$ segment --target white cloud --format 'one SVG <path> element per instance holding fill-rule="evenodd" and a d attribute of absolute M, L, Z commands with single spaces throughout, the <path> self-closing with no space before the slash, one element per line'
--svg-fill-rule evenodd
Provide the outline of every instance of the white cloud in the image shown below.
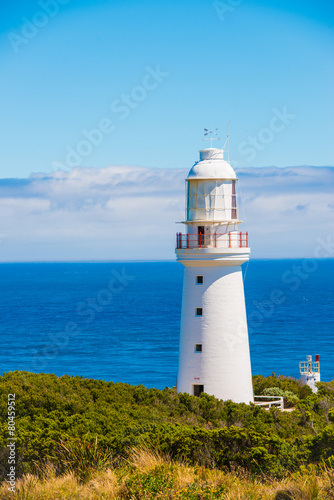
<path fill-rule="evenodd" d="M 7 236 L 1 239 L 0 252 L 0 261 L 63 260 L 77 260 L 174 259 L 175 233 L 184 229 L 174 222 L 184 220 L 186 170 L 160 169 L 112 166 L 105 168 L 76 168 L 69 172 L 59 171 L 48 174 L 33 174 L 27 179 L 0 179 L 0 233 Z M 333 216 L 334 167 L 307 167 L 286 168 L 251 168 L 238 170 L 240 203 L 240 217 L 246 221 L 241 229 L 249 231 L 253 257 L 265 258 L 278 257 L 298 257 L 311 256 L 318 239 L 334 233 Z"/>

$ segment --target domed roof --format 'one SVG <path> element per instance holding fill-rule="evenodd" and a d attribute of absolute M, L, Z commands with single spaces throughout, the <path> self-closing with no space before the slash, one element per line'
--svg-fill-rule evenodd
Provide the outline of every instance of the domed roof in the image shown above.
<path fill-rule="evenodd" d="M 187 180 L 199 179 L 221 179 L 230 180 L 237 179 L 236 174 L 231 166 L 228 162 L 223 159 L 224 150 L 221 149 L 211 148 L 200 151 L 200 160 L 194 164 L 190 171 L 188 175 Z"/>

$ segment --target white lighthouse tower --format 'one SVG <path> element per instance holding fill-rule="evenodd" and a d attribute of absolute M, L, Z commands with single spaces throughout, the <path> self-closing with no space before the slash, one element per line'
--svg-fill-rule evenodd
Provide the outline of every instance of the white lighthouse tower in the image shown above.
<path fill-rule="evenodd" d="M 205 392 L 223 400 L 248 403 L 253 402 L 253 392 L 248 334 L 242 272 L 241 265 L 249 260 L 248 233 L 239 232 L 238 227 L 241 222 L 238 218 L 237 196 L 236 191 L 237 177 L 232 167 L 223 157 L 224 149 L 210 148 L 200 151 L 200 159 L 191 169 L 186 180 L 187 194 L 185 233 L 177 233 L 177 260 L 184 265 L 184 275 L 177 391 L 196 395 Z"/>

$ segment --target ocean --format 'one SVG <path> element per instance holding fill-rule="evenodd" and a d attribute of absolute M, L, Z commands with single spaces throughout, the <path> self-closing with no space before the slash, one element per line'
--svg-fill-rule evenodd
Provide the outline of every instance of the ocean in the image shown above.
<path fill-rule="evenodd" d="M 66 374 L 159 388 L 170 387 L 176 385 L 183 271 L 183 266 L 175 262 L 113 262 L 107 263 L 12 263 L 0 264 L 0 373 L 17 370 L 52 373 L 60 376 Z M 299 378 L 298 363 L 307 359 L 306 355 L 320 354 L 321 378 L 325 382 L 334 379 L 334 260 L 301 259 L 297 260 L 253 260 L 243 266 L 245 294 L 250 338 L 252 373 L 268 376 L 272 373 Z"/>

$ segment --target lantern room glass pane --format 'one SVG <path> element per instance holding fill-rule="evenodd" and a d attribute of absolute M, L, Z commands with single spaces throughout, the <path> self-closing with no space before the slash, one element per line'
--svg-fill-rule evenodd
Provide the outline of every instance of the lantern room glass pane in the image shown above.
<path fill-rule="evenodd" d="M 229 180 L 192 180 L 188 182 L 187 211 L 187 220 L 206 220 L 211 221 L 215 220 L 219 221 L 237 219 L 236 192 L 236 182 Z"/>
<path fill-rule="evenodd" d="M 204 196 L 205 192 L 205 181 L 197 181 L 198 183 L 198 188 L 197 192 L 198 196 Z"/>
<path fill-rule="evenodd" d="M 236 195 L 236 182 L 234 179 L 232 182 L 232 210 L 231 219 L 237 219 L 237 212 Z"/>
<path fill-rule="evenodd" d="M 206 208 L 206 202 L 205 204 L 206 199 L 204 195 L 202 196 L 198 195 L 197 198 L 197 207 L 195 208 L 199 209 L 203 209 Z"/>
<path fill-rule="evenodd" d="M 188 182 L 188 187 L 189 195 L 192 196 L 196 196 L 197 194 L 197 183 L 193 182 Z"/>
<path fill-rule="evenodd" d="M 215 194 L 216 185 L 216 181 L 206 181 L 205 184 L 205 194 L 209 195 L 210 194 Z"/>

